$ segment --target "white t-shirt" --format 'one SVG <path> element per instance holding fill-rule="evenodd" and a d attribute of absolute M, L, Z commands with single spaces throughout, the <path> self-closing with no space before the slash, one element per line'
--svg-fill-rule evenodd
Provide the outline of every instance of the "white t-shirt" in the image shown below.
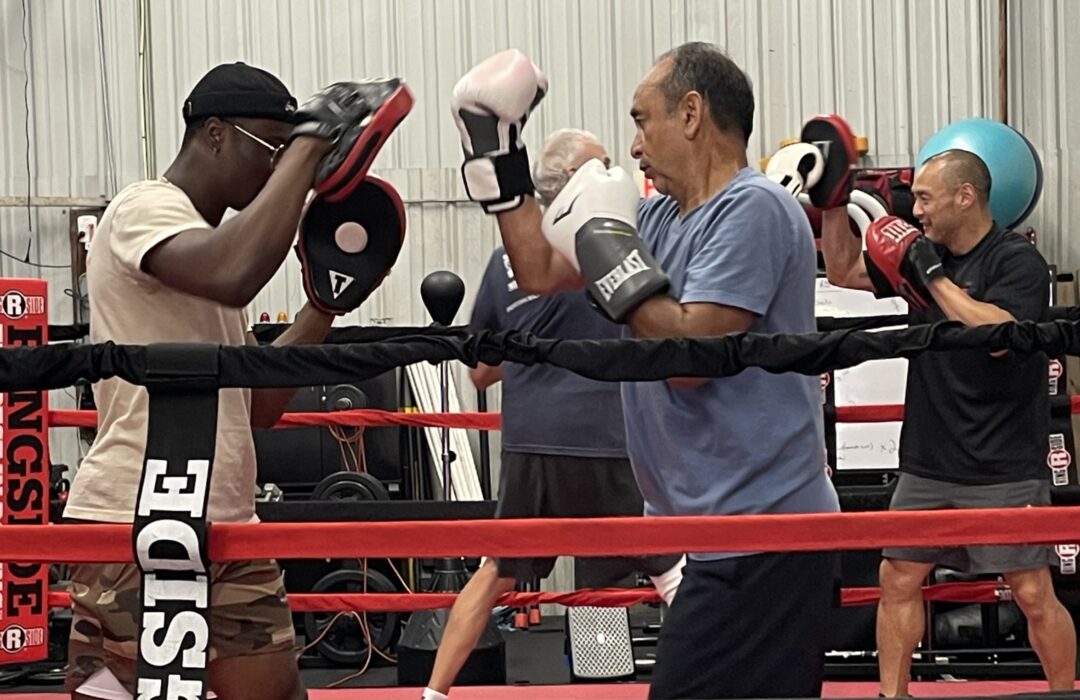
<path fill-rule="evenodd" d="M 211 228 L 181 189 L 163 180 L 136 182 L 118 194 L 103 215 L 88 252 L 87 267 L 91 343 L 110 341 L 120 344 L 146 344 L 158 342 L 207 342 L 237 346 L 246 344 L 248 325 L 246 311 L 171 289 L 140 269 L 143 257 L 158 244 L 185 230 Z M 148 424 L 148 395 L 145 389 L 113 378 L 96 383 L 93 390 L 99 414 L 97 438 L 77 471 L 65 510 L 65 517 L 105 522 L 132 522 L 143 466 Z M 250 421 L 250 390 L 225 388 L 219 392 L 217 436 L 208 507 L 208 520 L 218 522 L 245 522 L 253 520 L 256 461 Z"/>

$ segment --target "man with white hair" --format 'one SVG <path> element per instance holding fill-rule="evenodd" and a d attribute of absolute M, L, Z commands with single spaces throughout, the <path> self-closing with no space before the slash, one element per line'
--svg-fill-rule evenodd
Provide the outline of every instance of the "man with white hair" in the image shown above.
<path fill-rule="evenodd" d="M 508 363 L 497 366 L 481 365 L 469 371 L 472 381 L 480 390 L 502 380 L 502 444 L 500 490 L 496 518 L 622 516 L 643 515 L 643 501 L 628 460 L 619 383 L 594 381 L 549 365 L 525 366 Z M 577 339 L 619 338 L 622 329 L 592 308 L 584 291 L 574 290 L 551 296 L 528 295 L 519 289 L 505 251 L 500 246 L 491 257 L 470 319 L 473 329 L 513 329 L 530 331 L 542 337 Z M 499 596 L 514 589 L 515 583 L 548 576 L 556 560 L 552 558 L 488 559 L 464 588 L 453 607 L 423 700 L 443 700 L 480 636 Z M 610 164 L 606 150 L 591 132 L 565 128 L 550 135 L 532 171 L 537 200 L 545 207 L 551 203 L 579 167 L 593 159 Z M 670 604 L 681 580 L 683 560 L 679 555 L 650 557 L 612 557 L 577 560 L 577 578 L 586 587 L 608 587 L 636 570 L 648 574 L 664 600 Z"/>
<path fill-rule="evenodd" d="M 591 132 L 579 129 L 565 128 L 554 132 L 549 136 L 533 169 L 533 180 L 536 191 L 536 198 L 542 207 L 548 207 L 579 167 L 590 160 L 596 159 L 601 161 L 610 168 L 610 159 L 604 147 Z"/>

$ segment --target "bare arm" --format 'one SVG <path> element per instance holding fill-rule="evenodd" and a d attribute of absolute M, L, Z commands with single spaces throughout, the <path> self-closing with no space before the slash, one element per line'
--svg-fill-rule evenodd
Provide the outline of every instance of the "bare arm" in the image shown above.
<path fill-rule="evenodd" d="M 498 222 L 505 249 L 510 258 L 516 280 L 520 288 L 527 293 L 547 295 L 570 289 L 583 288 L 585 282 L 567 259 L 552 247 L 542 234 L 542 213 L 535 199 L 525 196 L 523 205 L 509 212 L 497 214 Z"/>
<path fill-rule="evenodd" d="M 501 365 L 488 365 L 480 362 L 477 367 L 469 369 L 469 375 L 472 382 L 477 389 L 482 391 L 499 382 L 502 380 L 502 369 Z"/>
<path fill-rule="evenodd" d="M 318 310 L 308 303 L 302 308 L 293 324 L 273 342 L 275 347 L 322 343 L 332 325 L 334 317 Z M 286 406 L 296 392 L 296 387 L 252 390 L 251 422 L 252 427 L 262 429 L 271 428 L 281 418 Z M 249 334 L 248 339 L 249 346 L 258 344 L 253 335 Z"/>
<path fill-rule="evenodd" d="M 647 300 L 629 315 L 629 324 L 635 335 L 642 338 L 686 337 L 711 337 L 749 330 L 755 316 L 751 312 L 740 308 L 711 303 L 693 303 L 681 304 L 673 298 L 665 295 L 658 295 Z M 710 378 L 679 378 L 666 380 L 672 387 L 684 389 L 696 388 L 706 383 Z"/>
<path fill-rule="evenodd" d="M 312 184 L 316 165 L 327 146 L 326 142 L 308 137 L 299 137 L 287 150 L 266 185 L 250 204 L 235 216 L 214 229 L 192 229 L 176 235 L 156 246 L 145 255 L 142 262 L 143 270 L 174 289 L 234 307 L 246 306 L 271 278 L 285 258 L 293 241 L 306 195 Z"/>
<path fill-rule="evenodd" d="M 866 291 L 874 291 L 874 287 L 869 277 L 863 257 L 860 239 L 851 233 L 848 213 L 844 207 L 822 211 L 822 228 L 821 247 L 826 269 L 826 275 L 829 283 L 837 286 Z"/>
<path fill-rule="evenodd" d="M 948 319 L 962 322 L 967 326 L 990 325 L 1011 322 L 1017 320 L 1011 313 L 994 304 L 975 300 L 948 278 L 941 277 L 934 280 L 928 285 L 931 295 Z"/>

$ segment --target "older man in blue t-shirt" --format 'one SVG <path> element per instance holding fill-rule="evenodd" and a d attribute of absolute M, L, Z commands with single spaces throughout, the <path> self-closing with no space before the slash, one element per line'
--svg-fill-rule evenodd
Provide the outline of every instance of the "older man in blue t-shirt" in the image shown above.
<path fill-rule="evenodd" d="M 469 160 L 463 170 L 470 195 L 498 217 L 500 231 L 521 289 L 542 295 L 584 286 L 600 308 L 640 338 L 712 336 L 748 331 L 796 333 L 815 329 L 813 305 L 816 258 L 811 228 L 799 205 L 782 188 L 747 166 L 747 143 L 752 130 L 754 99 L 747 76 L 722 51 L 708 44 L 690 42 L 662 55 L 636 88 L 631 113 L 637 130 L 631 153 L 663 196 L 639 203 L 624 171 L 594 162 L 582 165 L 544 216 L 515 172 L 523 152 L 513 143 L 503 150 L 485 146 L 482 114 L 516 128 L 547 82 L 519 51 L 498 53 L 471 70 L 455 89 L 455 107 Z M 818 378 L 749 369 L 728 379 L 677 378 L 662 382 L 626 382 L 622 388 L 628 450 L 650 515 L 838 512 L 838 499 L 827 476 Z M 837 557 L 832 553 L 725 553 L 719 541 L 717 551 L 691 554 L 679 592 L 661 633 L 650 698 L 819 696 L 824 672 L 825 632 L 835 593 Z"/>
<path fill-rule="evenodd" d="M 629 451 L 650 515 L 706 515 L 752 513 L 798 513 L 837 510 L 837 496 L 826 474 L 819 378 L 790 374 L 774 374 L 752 367 L 732 377 L 706 382 L 628 382 L 623 384 L 627 431 Z M 638 209 L 639 235 L 669 279 L 671 300 L 681 306 L 707 304 L 729 309 L 741 327 L 730 329 L 769 333 L 797 333 L 817 330 L 814 315 L 815 245 L 803 207 L 757 171 L 743 166 L 719 193 L 683 214 L 675 197 L 658 197 L 642 201 Z M 722 559 L 731 554 L 694 554 L 695 560 Z M 711 426 L 702 420 L 705 415 L 716 421 Z"/>

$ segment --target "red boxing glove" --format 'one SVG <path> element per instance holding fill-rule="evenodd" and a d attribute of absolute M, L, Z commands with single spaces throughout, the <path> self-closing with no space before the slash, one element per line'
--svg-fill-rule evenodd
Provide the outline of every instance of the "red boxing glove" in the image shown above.
<path fill-rule="evenodd" d="M 911 307 L 920 310 L 929 308 L 932 298 L 928 290 L 929 282 L 945 274 L 940 259 L 933 245 L 920 230 L 896 216 L 885 216 L 872 222 L 866 233 L 866 260 L 868 267 L 873 267 L 888 283 L 896 293 L 906 300 Z"/>

